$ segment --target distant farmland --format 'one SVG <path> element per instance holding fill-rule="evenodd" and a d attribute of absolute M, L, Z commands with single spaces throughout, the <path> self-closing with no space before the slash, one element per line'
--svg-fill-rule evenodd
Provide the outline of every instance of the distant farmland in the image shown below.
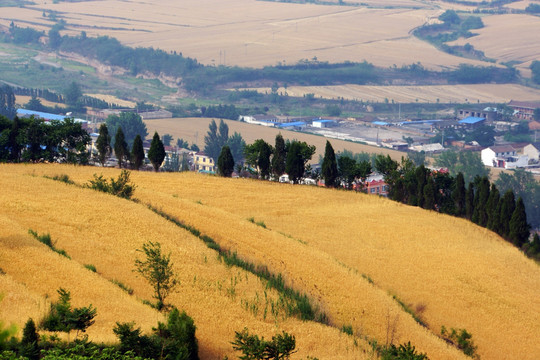
<path fill-rule="evenodd" d="M 292 64 L 304 59 L 316 58 L 321 61 L 338 62 L 349 61 L 356 62 L 367 61 L 379 66 L 406 65 L 418 62 L 431 69 L 453 68 L 460 63 L 482 64 L 482 62 L 460 58 L 447 54 L 411 35 L 412 30 L 437 17 L 443 10 L 419 1 L 395 1 L 385 2 L 385 8 L 376 8 L 341 6 L 328 6 L 245 0 L 218 1 L 214 0 L 188 0 L 180 2 L 173 0 L 122 1 L 116 0 L 51 3 L 45 0 L 39 0 L 37 5 L 23 8 L 3 8 L 0 24 L 8 26 L 12 19 L 20 26 L 27 24 L 42 29 L 52 25 L 51 21 L 43 15 L 43 9 L 54 11 L 68 22 L 65 33 L 77 34 L 84 30 L 90 35 L 107 35 L 115 37 L 125 44 L 135 47 L 155 47 L 170 51 L 177 51 L 208 65 L 234 65 L 256 67 L 281 63 Z"/>
<path fill-rule="evenodd" d="M 464 103 L 506 103 L 513 99 L 534 100 L 540 99 L 540 91 L 515 84 L 496 84 L 464 85 L 455 85 L 409 86 L 380 86 L 358 85 L 314 86 L 291 86 L 277 90 L 281 93 L 286 93 L 290 96 L 302 97 L 309 93 L 314 94 L 316 98 L 337 99 L 342 98 L 348 100 L 352 100 L 368 102 L 377 102 L 394 101 L 398 103 Z M 262 93 L 270 93 L 271 88 L 255 88 Z"/>

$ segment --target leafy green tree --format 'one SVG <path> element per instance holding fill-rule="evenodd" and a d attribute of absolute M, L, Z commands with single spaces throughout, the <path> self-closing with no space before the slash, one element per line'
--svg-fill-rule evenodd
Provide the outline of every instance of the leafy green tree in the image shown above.
<path fill-rule="evenodd" d="M 104 122 L 100 127 L 99 131 L 99 135 L 96 141 L 96 148 L 98 152 L 98 160 L 103 167 L 111 151 L 110 141 L 111 139 L 108 130 L 107 126 Z"/>
<path fill-rule="evenodd" d="M 458 14 L 453 10 L 447 10 L 437 18 L 447 24 L 458 24 L 462 21 L 461 20 Z"/>
<path fill-rule="evenodd" d="M 426 156 L 425 151 L 415 152 L 417 151 L 413 152 L 409 152 L 407 155 L 407 156 L 416 166 L 425 165 L 426 161 Z"/>
<path fill-rule="evenodd" d="M 425 185 L 423 188 L 423 202 L 422 206 L 424 209 L 433 210 L 435 207 L 435 186 L 434 182 L 433 177 L 429 176 Z"/>
<path fill-rule="evenodd" d="M 340 175 L 341 179 L 345 184 L 347 189 L 351 188 L 353 183 L 358 176 L 359 178 L 359 167 L 355 160 L 348 156 L 339 156 L 337 160 Z"/>
<path fill-rule="evenodd" d="M 161 343 L 161 354 L 167 354 L 166 357 L 171 359 L 194 360 L 198 360 L 198 346 L 195 334 L 196 330 L 193 319 L 186 314 L 183 310 L 181 314 L 177 308 L 173 308 L 168 317 L 167 324 L 158 323 L 158 327 L 154 329 L 157 336 Z"/>
<path fill-rule="evenodd" d="M 516 205 L 509 224 L 509 238 L 516 246 L 521 248 L 528 240 L 530 233 L 530 226 L 527 221 L 527 217 L 523 200 L 520 196 L 516 202 Z"/>
<path fill-rule="evenodd" d="M 203 150 L 205 154 L 213 159 L 216 164 L 222 148 L 227 143 L 228 139 L 228 127 L 221 118 L 218 131 L 218 126 L 213 119 L 209 125 L 209 129 L 207 133 L 204 138 L 205 146 Z"/>
<path fill-rule="evenodd" d="M 530 69 L 532 72 L 532 79 L 534 83 L 540 84 L 540 61 L 536 60 L 535 60 L 531 62 Z"/>
<path fill-rule="evenodd" d="M 464 140 L 468 142 L 473 141 L 477 141 L 480 145 L 484 147 L 488 147 L 493 145 L 495 141 L 495 129 L 491 126 L 487 125 L 483 125 L 475 129 L 469 133 L 465 136 Z"/>
<path fill-rule="evenodd" d="M 134 169 L 139 170 L 142 165 L 143 165 L 145 157 L 144 149 L 142 139 L 140 135 L 137 135 L 134 140 L 132 149 L 131 153 L 132 161 L 131 159 L 132 163 Z"/>
<path fill-rule="evenodd" d="M 232 155 L 235 161 L 235 163 L 242 163 L 242 161 L 244 157 L 244 149 L 246 145 L 245 141 L 242 137 L 240 133 L 236 132 L 234 132 L 234 134 L 229 137 L 226 143 L 229 147 Z"/>
<path fill-rule="evenodd" d="M 16 98 L 12 88 L 9 85 L 5 84 L 0 87 L 0 115 L 4 116 L 10 120 L 16 118 Z"/>
<path fill-rule="evenodd" d="M 234 170 L 234 166 L 235 162 L 229 147 L 226 144 L 222 149 L 217 161 L 218 172 L 221 176 L 226 177 L 230 177 Z"/>
<path fill-rule="evenodd" d="M 87 328 L 94 323 L 94 319 L 97 314 L 97 310 L 91 306 L 71 309 L 71 297 L 70 292 L 62 288 L 57 291 L 60 297 L 58 302 L 52 304 L 48 315 L 42 320 L 41 325 L 42 328 L 49 331 L 57 331 L 69 333 L 75 329 L 77 332 L 76 338 L 79 332 L 85 332 Z"/>
<path fill-rule="evenodd" d="M 381 351 L 381 360 L 428 360 L 427 354 L 423 353 L 417 353 L 415 347 L 409 342 L 406 344 L 400 344 L 399 347 L 393 344 L 386 348 Z"/>
<path fill-rule="evenodd" d="M 64 93 L 64 97 L 67 104 L 72 106 L 76 105 L 79 100 L 82 96 L 83 95 L 79 84 L 74 81 L 70 83 L 70 84 Z"/>
<path fill-rule="evenodd" d="M 235 339 L 232 343 L 234 350 L 242 352 L 243 356 L 238 357 L 243 360 L 289 359 L 292 354 L 295 353 L 296 342 L 294 336 L 284 332 L 280 334 L 273 336 L 271 341 L 264 340 L 264 337 L 259 338 L 258 335 L 251 335 L 246 327 L 240 332 L 235 332 Z"/>
<path fill-rule="evenodd" d="M 250 166 L 257 167 L 259 175 L 264 179 L 268 177 L 270 173 L 270 157 L 272 153 L 272 149 L 270 145 L 261 139 L 257 139 L 254 143 L 250 145 L 246 145 L 244 152 L 246 163 Z"/>
<path fill-rule="evenodd" d="M 325 148 L 325 154 L 324 159 L 322 165 L 322 176 L 324 180 L 327 187 L 336 187 L 338 178 L 338 171 L 336 158 L 334 150 L 332 146 L 328 140 L 327 140 Z"/>
<path fill-rule="evenodd" d="M 116 156 L 118 160 L 119 167 L 122 168 L 125 160 L 126 162 L 129 158 L 129 152 L 127 143 L 125 140 L 124 133 L 121 127 L 119 127 L 116 132 L 115 137 L 114 151 Z"/>
<path fill-rule="evenodd" d="M 143 141 L 143 143 L 148 135 L 147 129 L 145 124 L 142 119 L 138 114 L 131 112 L 122 112 L 118 115 L 112 114 L 107 117 L 106 122 L 108 128 L 112 139 L 115 139 L 116 131 L 120 126 L 124 132 L 125 140 L 128 144 L 128 148 L 131 148 L 133 142 L 136 136 L 136 135 L 140 135 Z M 110 145 L 114 147 L 114 143 Z"/>
<path fill-rule="evenodd" d="M 455 205 L 455 215 L 460 217 L 465 215 L 466 205 L 466 194 L 465 181 L 462 173 L 461 172 L 457 174 L 454 189 L 452 193 L 452 197 L 454 201 Z"/>
<path fill-rule="evenodd" d="M 148 158 L 152 164 L 157 173 L 165 158 L 166 154 L 164 146 L 156 130 L 153 137 L 148 154 Z"/>
<path fill-rule="evenodd" d="M 306 142 L 302 142 L 295 140 L 293 140 L 286 145 L 286 151 L 287 153 L 285 170 L 288 175 L 291 181 L 296 184 L 304 175 L 307 162 L 310 160 L 315 152 L 315 146 L 308 145 Z"/>
<path fill-rule="evenodd" d="M 171 143 L 173 138 L 171 134 L 166 134 L 168 133 L 164 134 L 162 138 L 162 143 L 163 141 L 164 146 L 171 146 Z"/>
<path fill-rule="evenodd" d="M 533 116 L 534 120 L 539 121 L 540 121 L 540 108 L 535 108 L 533 114 Z"/>
<path fill-rule="evenodd" d="M 178 140 L 177 138 L 176 146 L 179 148 L 183 148 L 188 149 L 189 147 L 189 143 L 181 138 L 179 138 Z"/>
<path fill-rule="evenodd" d="M 283 137 L 280 132 L 277 136 L 276 134 L 274 151 L 272 159 L 272 171 L 275 177 L 278 178 L 285 172 L 286 164 L 287 152 L 285 142 Z"/>
<path fill-rule="evenodd" d="M 96 174 L 93 175 L 94 179 L 89 181 L 85 186 L 92 189 L 110 194 L 116 196 L 127 199 L 131 198 L 137 186 L 130 184 L 130 172 L 124 169 L 121 172 L 116 180 L 113 178 L 110 179 L 110 183 L 101 175 L 97 176 Z"/>
<path fill-rule="evenodd" d="M 143 253 L 144 257 L 142 260 L 138 259 L 135 260 L 135 271 L 142 275 L 150 284 L 154 289 L 154 297 L 157 301 L 156 308 L 160 310 L 166 309 L 165 301 L 169 294 L 175 290 L 179 284 L 175 273 L 173 269 L 173 264 L 170 258 L 170 253 L 166 255 L 162 253 L 161 244 L 157 242 L 148 241 L 143 244 L 142 249 L 137 249 L 137 251 Z"/>
<path fill-rule="evenodd" d="M 449 150 L 451 151 L 445 151 L 435 158 L 435 165 L 441 167 L 447 168 L 452 176 L 456 176 L 459 172 L 463 173 L 464 179 L 466 184 L 473 182 L 476 176 L 482 177 L 489 176 L 490 170 L 483 165 L 480 155 L 481 154 L 467 151 L 457 152 Z"/>

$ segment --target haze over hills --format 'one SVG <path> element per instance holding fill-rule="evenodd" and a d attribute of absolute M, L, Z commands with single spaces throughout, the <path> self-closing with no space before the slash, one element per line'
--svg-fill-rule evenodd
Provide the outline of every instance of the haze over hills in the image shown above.
<path fill-rule="evenodd" d="M 368 195 L 334 190 L 239 179 L 225 179 L 189 173 L 174 174 L 132 173 L 137 203 L 45 178 L 66 173 L 77 184 L 86 184 L 98 168 L 51 165 L 1 165 L 3 194 L 0 198 L 3 235 L 0 241 L 3 255 L 1 282 L 9 291 L 0 308 L 1 318 L 23 325 L 28 316 L 40 317 L 59 286 L 72 290 L 76 306 L 92 304 L 98 308 L 97 322 L 87 330 L 92 340 L 115 341 L 111 330 L 116 320 L 135 321 L 146 330 L 154 326 L 160 315 L 140 301 L 151 297 L 150 287 L 132 271 L 137 248 L 146 240 L 159 240 L 171 255 L 181 280 L 181 289 L 170 301 L 195 319 L 202 358 L 235 357 L 229 342 L 244 326 L 267 337 L 283 329 L 296 335 L 299 352 L 293 358 L 371 358 L 370 347 L 364 340 L 388 341 L 389 327 L 395 326 L 392 335 L 395 343 L 410 342 L 432 359 L 453 359 L 466 357 L 439 337 L 441 326 L 466 329 L 472 334 L 480 356 L 485 359 L 537 359 L 540 353 L 536 335 L 540 332 L 540 270 L 536 264 L 498 236 L 466 221 Z M 278 300 L 279 294 L 265 287 L 265 282 L 239 268 L 225 266 L 203 242 L 147 208 L 148 204 L 209 236 L 223 248 L 236 252 L 238 257 L 283 275 L 286 284 L 308 295 L 319 310 L 327 313 L 329 325 L 297 320 L 282 313 L 271 316 L 266 304 Z M 50 234 L 57 247 L 65 250 L 73 260 L 57 255 L 28 235 L 28 229 Z M 134 289 L 134 296 L 129 296 L 109 282 L 115 279 Z M 402 302 L 426 324 L 427 329 L 417 323 L 392 297 Z M 98 169 L 107 177 L 117 177 L 118 169 Z M 354 338 L 339 331 L 343 326 L 351 326 Z M 84 269 L 83 264 L 95 264 L 97 274 Z"/>

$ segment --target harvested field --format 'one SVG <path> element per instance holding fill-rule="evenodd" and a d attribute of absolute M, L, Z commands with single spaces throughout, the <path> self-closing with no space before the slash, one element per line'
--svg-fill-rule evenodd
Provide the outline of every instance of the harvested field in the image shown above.
<path fill-rule="evenodd" d="M 248 145 L 258 139 L 262 139 L 273 145 L 277 134 L 281 133 L 285 139 L 296 139 L 316 146 L 316 152 L 312 159 L 312 162 L 318 162 L 319 155 L 324 157 L 324 150 L 327 139 L 325 137 L 293 131 L 276 129 L 258 125 L 248 124 L 240 121 L 224 120 L 229 128 L 229 136 L 236 132 L 240 133 Z M 174 118 L 171 119 L 145 120 L 150 136 L 156 131 L 161 135 L 168 133 L 172 135 L 175 143 L 177 139 L 181 138 L 190 144 L 196 143 L 202 151 L 204 147 L 204 137 L 208 131 L 208 126 L 212 119 L 204 118 Z M 349 150 L 355 153 L 365 152 L 389 155 L 393 158 L 399 161 L 405 153 L 393 150 L 340 140 L 332 140 L 333 147 L 336 152 L 345 150 Z M 219 123 L 219 119 L 215 122 Z"/>
<path fill-rule="evenodd" d="M 336 99 L 343 98 L 349 100 L 369 102 L 382 102 L 386 101 L 400 103 L 412 103 L 416 102 L 423 103 L 486 103 L 490 102 L 501 103 L 506 103 L 513 99 L 520 99 L 532 101 L 540 99 L 540 90 L 530 88 L 515 84 L 495 84 L 465 85 L 405 86 L 374 86 L 352 85 L 320 86 L 290 86 L 286 88 L 280 88 L 278 92 L 286 93 L 290 96 L 301 97 L 311 93 L 317 98 Z M 269 93 L 271 88 L 257 88 L 249 90 L 256 90 L 262 93 Z"/>
<path fill-rule="evenodd" d="M 117 97 L 112 95 L 100 94 L 85 94 L 85 95 L 100 99 L 107 102 L 108 103 L 112 104 L 116 104 L 123 107 L 131 108 L 135 108 L 136 106 L 136 102 L 121 99 Z"/>
<path fill-rule="evenodd" d="M 467 358 L 435 336 L 442 326 L 467 329 L 472 334 L 480 356 L 485 359 L 506 359 L 508 354 L 520 359 L 538 359 L 540 348 L 536 340 L 540 327 L 540 268 L 511 245 L 489 231 L 462 220 L 368 195 L 320 188 L 238 179 L 227 179 L 191 173 L 172 174 L 132 173 L 132 180 L 137 185 L 136 196 L 142 203 L 138 204 L 43 179 L 41 175 L 67 174 L 78 183 L 86 182 L 96 168 L 52 165 L 15 166 L 2 164 L 1 185 L 10 191 L 12 201 L 0 196 L 2 215 L 23 229 L 34 223 L 49 227 L 54 239 L 78 261 L 90 258 L 104 262 L 95 266 L 110 274 L 118 269 L 128 277 L 131 249 L 145 238 L 160 237 L 188 280 L 195 270 L 205 280 L 215 272 L 220 276 L 219 265 L 208 256 L 208 265 L 200 261 L 205 251 L 185 235 L 179 234 L 153 215 L 143 212 L 145 203 L 150 203 L 210 236 L 222 246 L 238 252 L 239 256 L 284 274 L 287 283 L 308 293 L 328 314 L 331 322 L 337 326 L 351 325 L 355 334 L 385 342 L 390 324 L 395 320 L 395 341 L 399 343 L 409 340 L 432 359 Z M 181 293 L 174 296 L 174 303 L 182 305 L 193 316 L 207 347 L 218 346 L 204 330 L 210 315 L 208 306 L 193 304 Z M 101 209 L 111 207 L 125 215 L 122 222 L 107 226 L 96 212 L 98 204 Z M 395 295 L 412 309 L 429 327 L 424 329 L 399 307 L 389 294 Z M 148 289 L 139 280 L 128 278 L 138 296 L 149 297 Z M 102 260 L 93 256 L 93 249 L 79 250 L 81 242 L 95 244 L 107 258 Z M 183 290 L 190 299 L 201 299 L 189 281 L 183 280 Z M 311 350 L 297 356 L 304 359 L 307 354 L 326 359 L 331 352 L 319 353 L 319 348 L 312 344 Z M 109 253 L 102 249 L 109 249 L 123 266 L 116 268 L 107 265 Z M 298 334 L 310 323 L 287 326 L 285 321 L 282 328 Z M 218 308 L 229 302 L 235 312 L 234 302 L 222 295 Z M 107 177 L 116 176 L 119 170 L 99 169 Z M 67 196 L 62 206 L 55 206 L 54 196 Z M 318 330 L 312 330 L 309 339 L 323 341 Z M 266 224 L 265 229 L 248 221 L 251 217 Z M 224 313 L 218 321 L 236 323 L 239 316 L 230 321 Z M 11 265 L 6 273 L 13 278 L 17 268 Z M 343 358 L 360 358 L 350 353 L 340 353 Z M 326 345 L 339 352 L 342 345 Z M 77 211 L 70 210 L 72 204 L 78 203 Z M 207 289 L 207 296 L 219 291 Z M 2 245 L 13 243 L 2 239 Z M 78 221 L 91 219 L 83 225 Z M 265 326 L 253 325 L 259 330 Z"/>
<path fill-rule="evenodd" d="M 454 43 L 461 45 L 468 43 L 483 51 L 487 57 L 497 59 L 498 63 L 505 62 L 510 62 L 514 61 L 521 64 L 518 68 L 524 71 L 528 71 L 527 67 L 530 61 L 540 59 L 540 48 L 538 45 L 538 35 L 540 32 L 540 17 L 522 14 L 508 14 L 504 15 L 496 15 L 482 18 L 486 27 L 473 31 L 479 35 L 466 39 L 460 39 Z"/>
<path fill-rule="evenodd" d="M 33 97 L 29 96 L 16 95 L 16 103 L 22 106 L 27 103 Z M 66 107 L 66 105 L 62 103 L 58 103 L 49 101 L 42 98 L 38 98 L 41 102 L 43 105 L 51 107 L 57 106 L 62 107 Z"/>
<path fill-rule="evenodd" d="M 431 69 L 454 67 L 461 63 L 481 64 L 482 62 L 469 60 L 449 55 L 418 39 L 411 35 L 412 30 L 438 16 L 443 10 L 416 1 L 416 9 L 411 8 L 412 1 L 385 4 L 388 8 L 374 8 L 267 2 L 251 0 L 232 0 L 227 2 L 212 0 L 197 1 L 151 0 L 61 2 L 54 4 L 48 1 L 41 1 L 33 7 L 29 6 L 22 11 L 17 8 L 8 8 L 0 20 L 0 24 L 7 26 L 12 19 L 25 23 L 50 24 L 49 19 L 42 16 L 43 9 L 55 11 L 68 22 L 65 33 L 76 34 L 83 30 L 90 35 L 108 35 L 118 38 L 122 43 L 135 47 L 139 46 L 160 48 L 169 51 L 176 51 L 209 65 L 236 65 L 254 67 L 284 63 L 291 64 L 303 59 L 311 59 L 315 57 L 319 60 L 333 62 L 366 60 L 380 66 L 405 65 L 418 62 Z"/>

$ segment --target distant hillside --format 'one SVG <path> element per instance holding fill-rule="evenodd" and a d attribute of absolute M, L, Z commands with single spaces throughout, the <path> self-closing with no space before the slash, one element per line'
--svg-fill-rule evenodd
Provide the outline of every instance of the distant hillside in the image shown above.
<path fill-rule="evenodd" d="M 1 259 L 0 291 L 6 296 L 0 304 L 0 319 L 22 326 L 28 317 L 40 318 L 47 310 L 49 301 L 56 298 L 56 289 L 62 286 L 72 292 L 74 306 L 93 304 L 98 310 L 97 322 L 87 330 L 91 340 L 116 342 L 112 329 L 116 321 L 135 321 L 147 332 L 162 316 L 142 303 L 142 299 L 151 300 L 152 290 L 145 281 L 133 272 L 137 250 L 146 240 L 159 241 L 170 254 L 181 281 L 180 291 L 171 297 L 171 302 L 188 313 L 196 323 L 201 359 L 236 358 L 231 346 L 235 332 L 245 327 L 268 338 L 282 329 L 295 335 L 299 352 L 292 358 L 305 359 L 308 355 L 322 359 L 373 359 L 372 349 L 367 341 L 403 343 L 409 341 L 432 359 L 466 359 L 464 355 L 439 337 L 441 327 L 465 329 L 472 334 L 482 359 L 536 359 L 540 357 L 540 346 L 536 340 L 540 330 L 540 267 L 493 233 L 463 220 L 395 203 L 378 197 L 341 191 L 240 179 L 226 179 L 189 173 L 173 174 L 131 173 L 137 203 L 42 177 L 66 174 L 77 184 L 84 184 L 96 173 L 115 178 L 119 170 L 55 165 L 0 165 L 2 193 L 0 197 Z M 235 266 L 228 266 L 198 238 L 149 209 L 148 205 L 213 239 L 221 248 L 237 252 L 238 257 L 275 274 L 282 274 L 286 285 L 308 295 L 315 307 L 328 316 L 328 325 L 288 317 L 276 291 L 266 287 L 266 282 Z M 57 247 L 65 250 L 73 260 L 57 255 L 28 234 L 29 229 L 50 234 Z M 110 281 L 115 279 L 134 289 L 132 297 Z M 83 264 L 95 265 L 97 274 L 87 270 Z M 344 327 L 352 329 L 353 337 L 339 331 Z"/>

